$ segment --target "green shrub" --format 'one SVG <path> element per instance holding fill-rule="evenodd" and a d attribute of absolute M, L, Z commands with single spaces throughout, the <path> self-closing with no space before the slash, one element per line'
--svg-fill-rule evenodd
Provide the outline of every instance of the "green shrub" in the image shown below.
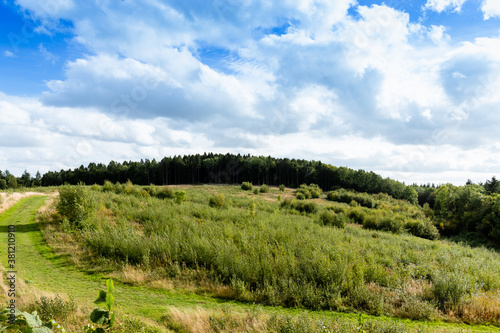
<path fill-rule="evenodd" d="M 161 189 L 157 191 L 156 196 L 161 199 L 174 199 L 175 197 L 175 191 L 172 189 L 165 186 Z"/>
<path fill-rule="evenodd" d="M 133 194 L 134 190 L 134 186 L 132 182 L 129 179 L 125 184 L 123 189 L 124 193 L 128 194 L 129 195 Z"/>
<path fill-rule="evenodd" d="M 279 184 L 279 190 L 283 192 L 285 191 L 285 185 L 281 184 L 280 186 Z"/>
<path fill-rule="evenodd" d="M 76 307 L 75 303 L 73 299 L 66 300 L 62 298 L 59 294 L 56 294 L 55 297 L 51 297 L 43 296 L 35 300 L 34 307 L 33 311 L 37 311 L 40 317 L 44 321 L 49 321 L 56 318 L 60 320 L 64 321 L 68 316 L 76 311 Z"/>
<path fill-rule="evenodd" d="M 296 194 L 296 198 L 299 200 L 304 200 L 306 199 L 306 195 L 305 197 L 304 193 L 299 192 L 297 193 Z"/>
<path fill-rule="evenodd" d="M 114 190 L 116 194 L 120 194 L 123 193 L 124 188 L 123 185 L 118 182 L 116 182 L 114 186 Z"/>
<path fill-rule="evenodd" d="M 346 224 L 347 224 L 345 216 L 342 214 L 337 214 L 333 212 L 328 210 L 323 210 L 325 211 L 322 211 L 319 217 L 319 221 L 321 225 L 331 226 L 339 228 L 345 228 Z"/>
<path fill-rule="evenodd" d="M 181 204 L 183 201 L 187 200 L 186 193 L 185 191 L 179 190 L 177 191 L 175 191 L 175 201 L 177 204 Z"/>
<path fill-rule="evenodd" d="M 295 200 L 285 199 L 285 200 L 281 202 L 280 207 L 289 209 L 293 209 L 298 211 L 300 212 L 304 212 L 309 214 L 316 213 L 318 206 L 316 203 L 312 202 L 307 202 Z"/>
<path fill-rule="evenodd" d="M 113 192 L 115 191 L 115 187 L 114 187 L 113 183 L 108 180 L 105 180 L 104 184 L 102 188 L 103 191 L 106 192 Z"/>
<path fill-rule="evenodd" d="M 225 196 L 221 193 L 218 194 L 213 196 L 209 198 L 209 206 L 215 208 L 221 208 L 225 206 Z"/>
<path fill-rule="evenodd" d="M 405 230 L 406 230 L 411 234 L 418 237 L 434 240 L 439 238 L 439 233 L 438 229 L 434 226 L 430 220 L 415 219 L 406 222 L 404 226 Z"/>
<path fill-rule="evenodd" d="M 60 188 L 58 201 L 56 207 L 60 215 L 67 218 L 72 223 L 77 225 L 92 213 L 95 203 L 87 190 L 82 186 L 75 186 L 65 185 Z"/>
<path fill-rule="evenodd" d="M 263 184 L 260 188 L 260 193 L 269 193 L 269 187 L 265 184 Z"/>
<path fill-rule="evenodd" d="M 255 188 L 253 192 L 256 196 L 257 195 L 261 192 L 258 191 L 260 190 L 256 188 L 256 190 Z"/>
<path fill-rule="evenodd" d="M 7 188 L 7 183 L 5 179 L 0 179 L 0 190 L 8 189 Z"/>
<path fill-rule="evenodd" d="M 243 182 L 241 185 L 241 189 L 244 190 L 251 191 L 253 188 L 253 186 L 251 182 Z"/>

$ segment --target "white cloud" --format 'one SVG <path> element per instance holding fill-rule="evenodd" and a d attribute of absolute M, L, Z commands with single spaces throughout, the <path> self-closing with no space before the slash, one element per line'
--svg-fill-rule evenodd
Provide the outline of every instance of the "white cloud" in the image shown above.
<path fill-rule="evenodd" d="M 468 0 L 427 0 L 427 2 L 424 7 L 426 9 L 433 10 L 438 12 L 442 12 L 448 10 L 448 9 L 452 9 L 457 12 L 461 12 L 462 5 Z"/>
<path fill-rule="evenodd" d="M 482 10 L 484 15 L 484 19 L 487 20 L 494 17 L 500 17 L 500 2 L 497 0 L 484 0 L 482 6 Z"/>
<path fill-rule="evenodd" d="M 17 0 L 19 4 L 41 19 L 40 33 L 50 34 L 59 28 L 55 22 L 62 18 L 73 23 L 74 42 L 83 45 L 89 53 L 66 63 L 63 78 L 48 81 L 46 90 L 40 98 L 26 99 L 0 95 L 0 130 L 3 147 L 26 146 L 30 153 L 21 158 L 10 148 L 0 148 L 7 161 L 19 161 L 19 170 L 35 156 L 43 154 L 41 168 L 54 169 L 78 166 L 85 162 L 148 158 L 208 151 L 246 153 L 318 159 L 335 164 L 378 171 L 396 178 L 424 181 L 430 171 L 455 170 L 457 179 L 467 173 L 480 175 L 493 169 L 498 160 L 474 159 L 475 154 L 492 157 L 495 148 L 483 138 L 495 138 L 500 116 L 495 111 L 500 105 L 500 38 L 484 38 L 455 44 L 450 41 L 453 29 L 440 25 L 425 26 L 425 20 L 414 24 L 408 14 L 385 5 L 357 6 L 353 0 L 289 0 L 280 2 L 217 0 L 196 3 L 148 1 L 88 2 L 78 4 L 65 0 L 49 11 L 41 8 L 42 4 L 29 0 Z M 428 0 L 424 9 L 441 12 L 449 10 L 460 11 L 465 0 Z M 483 11 L 492 17 L 491 2 L 484 1 Z M 49 57 L 48 44 L 39 45 L 39 51 Z M 347 15 L 352 5 L 359 15 Z M 8 163 L 0 160 L 0 170 Z"/>
<path fill-rule="evenodd" d="M 439 26 L 431 25 L 430 29 L 428 32 L 428 36 L 436 45 L 440 45 L 440 46 L 448 44 L 451 39 L 449 35 L 445 33 L 446 29 L 446 27 L 442 26 L 443 25 Z"/>
<path fill-rule="evenodd" d="M 4 56 L 7 57 L 15 57 L 15 54 L 10 51 L 6 50 L 5 52 L 4 50 Z"/>
<path fill-rule="evenodd" d="M 47 50 L 43 45 L 43 44 L 40 43 L 38 46 L 38 49 L 41 55 L 45 60 L 50 62 L 54 64 L 57 59 L 57 57 L 48 51 Z"/>

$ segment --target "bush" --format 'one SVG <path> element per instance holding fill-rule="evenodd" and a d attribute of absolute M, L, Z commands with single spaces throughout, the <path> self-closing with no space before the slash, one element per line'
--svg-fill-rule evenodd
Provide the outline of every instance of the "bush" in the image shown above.
<path fill-rule="evenodd" d="M 104 184 L 102 188 L 103 191 L 106 192 L 114 192 L 115 190 L 115 186 L 114 188 L 113 182 L 112 184 L 109 180 L 105 180 Z"/>
<path fill-rule="evenodd" d="M 319 221 L 321 225 L 337 227 L 338 228 L 345 228 L 346 224 L 347 224 L 345 216 L 342 214 L 337 214 L 333 212 L 328 210 L 324 210 L 320 215 L 319 217 Z"/>
<path fill-rule="evenodd" d="M 306 199 L 306 195 L 305 197 L 304 193 L 299 193 L 301 192 L 297 193 L 296 194 L 296 198 L 299 200 L 304 200 Z"/>
<path fill-rule="evenodd" d="M 250 191 L 253 189 L 253 186 L 251 182 L 243 182 L 241 186 L 242 191 L 243 190 Z"/>
<path fill-rule="evenodd" d="M 256 195 L 260 194 L 259 193 L 259 189 L 254 189 L 253 193 Z"/>
<path fill-rule="evenodd" d="M 157 191 L 156 196 L 161 199 L 171 199 L 175 198 L 175 191 L 165 186 L 165 187 L 160 190 Z"/>
<path fill-rule="evenodd" d="M 279 184 L 279 190 L 283 192 L 285 191 L 285 185 L 281 184 L 280 186 Z"/>
<path fill-rule="evenodd" d="M 338 202 L 346 203 L 352 205 L 355 203 L 367 208 L 375 208 L 376 204 L 375 200 L 369 195 L 365 193 L 364 194 L 360 193 L 353 192 L 342 189 L 335 191 L 329 192 L 327 195 L 327 200 Z"/>
<path fill-rule="evenodd" d="M 316 203 L 312 202 L 306 202 L 294 200 L 286 199 L 285 200 L 281 202 L 280 206 L 283 208 L 294 209 L 300 212 L 311 213 L 316 213 L 318 206 Z"/>
<path fill-rule="evenodd" d="M 181 204 L 183 201 L 187 200 L 186 193 L 185 191 L 179 190 L 177 191 L 175 191 L 175 200 L 177 204 Z"/>
<path fill-rule="evenodd" d="M 219 193 L 219 194 L 213 196 L 209 198 L 209 206 L 215 208 L 221 208 L 225 206 L 225 197 L 223 194 Z"/>
<path fill-rule="evenodd" d="M 85 188 L 81 186 L 76 186 L 64 185 L 59 190 L 59 198 L 56 207 L 60 215 L 67 218 L 72 223 L 77 225 L 93 211 L 94 205 L 93 199 Z"/>
<path fill-rule="evenodd" d="M 260 188 L 260 193 L 269 193 L 269 187 L 265 184 L 263 184 Z"/>
<path fill-rule="evenodd" d="M 417 219 L 411 220 L 406 222 L 404 226 L 405 230 L 406 230 L 411 234 L 418 237 L 434 240 L 439 238 L 439 233 L 438 229 L 434 226 L 430 220 L 424 220 Z"/>
<path fill-rule="evenodd" d="M 72 313 L 76 311 L 76 307 L 75 303 L 73 299 L 66 300 L 62 298 L 58 293 L 53 298 L 45 296 L 40 297 L 35 300 L 34 307 L 33 311 L 37 311 L 40 317 L 44 321 L 49 321 L 55 318 L 59 320 L 65 320 Z"/>

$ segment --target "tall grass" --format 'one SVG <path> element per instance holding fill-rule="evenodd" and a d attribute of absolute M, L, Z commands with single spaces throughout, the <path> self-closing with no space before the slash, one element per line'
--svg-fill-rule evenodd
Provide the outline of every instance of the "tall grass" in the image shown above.
<path fill-rule="evenodd" d="M 324 215 L 325 210 L 317 205 L 301 214 L 300 210 L 310 202 L 287 200 L 280 203 L 246 195 L 233 195 L 229 187 L 224 196 L 224 209 L 218 209 L 213 191 L 197 187 L 185 189 L 187 200 L 180 205 L 172 199 L 160 199 L 149 196 L 117 194 L 113 191 L 90 191 L 85 194 L 96 204 L 82 223 L 82 242 L 97 257 L 104 257 L 122 264 L 136 265 L 155 272 L 159 277 L 176 278 L 195 270 L 213 283 L 227 286 L 230 291 L 224 297 L 265 304 L 345 311 L 357 310 L 372 314 L 389 314 L 417 319 L 432 318 L 468 304 L 468 313 L 472 313 L 470 299 L 475 295 L 498 291 L 500 278 L 500 258 L 497 253 L 484 249 L 474 249 L 464 246 L 446 244 L 405 235 L 396 235 L 348 226 L 344 229 L 330 227 L 328 221 L 337 215 Z M 409 294 L 408 285 L 427 286 L 419 291 Z M 500 313 L 488 316 L 495 323 L 500 319 Z M 368 208 L 354 207 L 352 211 Z M 377 209 L 385 206 L 380 202 Z"/>

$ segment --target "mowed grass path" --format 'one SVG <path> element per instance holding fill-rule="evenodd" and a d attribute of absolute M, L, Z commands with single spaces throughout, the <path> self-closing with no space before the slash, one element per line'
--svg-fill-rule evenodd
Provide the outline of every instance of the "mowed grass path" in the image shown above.
<path fill-rule="evenodd" d="M 39 196 L 21 200 L 9 210 L 0 215 L 0 232 L 3 245 L 0 246 L 0 260 L 4 267 L 7 267 L 7 231 L 8 225 L 16 225 L 16 267 L 18 278 L 34 286 L 38 289 L 50 292 L 72 295 L 79 304 L 91 305 L 97 297 L 98 289 L 105 289 L 105 276 L 101 274 L 94 274 L 90 275 L 77 270 L 62 256 L 56 255 L 46 244 L 35 221 L 36 212 L 43 204 L 47 197 Z M 212 306 L 216 306 L 218 302 L 213 299 L 209 299 L 194 294 L 171 292 L 140 287 L 127 286 L 117 283 L 115 294 L 117 308 L 126 313 L 149 317 L 157 320 L 164 316 L 168 307 L 173 305 L 180 306 L 193 306 L 206 304 L 209 300 Z"/>
<path fill-rule="evenodd" d="M 0 262 L 7 268 L 7 241 L 8 225 L 16 225 L 16 268 L 18 278 L 40 290 L 70 295 L 77 301 L 77 305 L 92 306 L 99 289 L 105 289 L 106 276 L 102 274 L 88 274 L 78 270 L 68 262 L 64 256 L 56 255 L 46 243 L 41 235 L 36 219 L 36 212 L 45 202 L 47 196 L 37 196 L 23 199 L 8 210 L 0 215 Z M 235 310 L 243 311 L 252 305 L 208 297 L 182 291 L 169 291 L 140 287 L 136 287 L 115 283 L 116 288 L 115 295 L 118 315 L 127 314 L 146 317 L 158 321 L 167 313 L 169 308 L 173 306 L 180 309 L 195 309 L 199 307 L 206 309 L 215 309 L 224 304 Z M 440 323 L 427 323 L 431 326 L 421 324 L 442 331 L 470 331 L 471 326 Z M 338 316 L 355 320 L 357 314 L 342 314 L 326 311 L 308 312 L 310 315 L 333 318 Z M 277 307 L 260 307 L 264 312 L 271 313 L 278 312 L 283 314 L 294 315 L 306 311 L 294 309 L 285 309 Z M 410 326 L 419 325 L 418 323 L 390 318 L 378 317 L 371 317 L 379 319 L 405 323 Z M 476 331 L 489 332 L 497 331 L 497 328 L 479 326 L 472 329 Z"/>

